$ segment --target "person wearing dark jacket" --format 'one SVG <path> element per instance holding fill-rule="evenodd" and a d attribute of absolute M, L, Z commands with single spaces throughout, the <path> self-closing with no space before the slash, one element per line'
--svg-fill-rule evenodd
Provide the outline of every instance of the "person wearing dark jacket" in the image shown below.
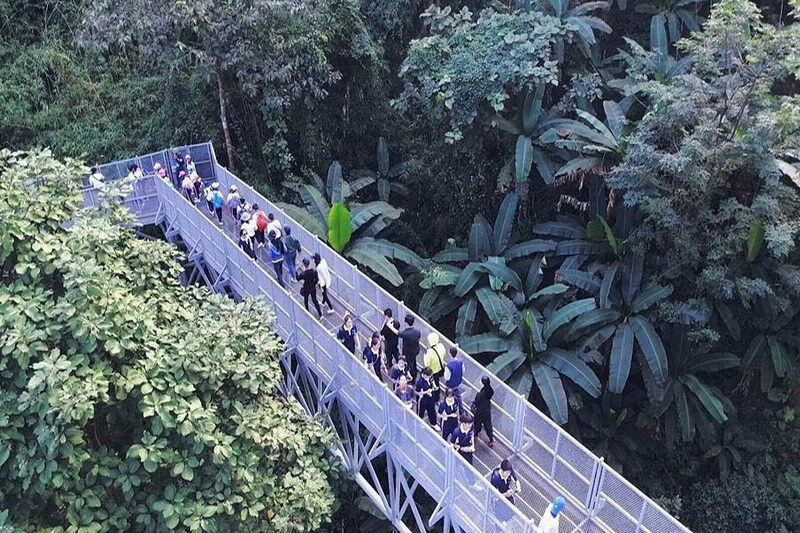
<path fill-rule="evenodd" d="M 311 268 L 309 259 L 305 258 L 302 261 L 303 268 L 296 274 L 296 279 L 302 282 L 302 286 L 300 292 L 304 299 L 305 308 L 308 312 L 309 297 L 311 299 L 315 309 L 320 319 L 322 318 L 322 314 L 317 296 L 316 286 L 319 280 L 317 272 L 312 266 Z"/>
<path fill-rule="evenodd" d="M 253 243 L 246 230 L 242 229 L 240 233 L 239 245 L 242 250 L 250 257 L 256 261 L 256 255 L 253 247 Z"/>
<path fill-rule="evenodd" d="M 494 392 L 489 379 L 486 375 L 481 378 L 482 387 L 476 395 L 472 405 L 472 409 L 474 417 L 474 432 L 476 439 L 481 430 L 485 428 L 487 434 L 489 446 L 494 446 L 495 444 L 492 422 L 491 409 L 491 402 Z"/>

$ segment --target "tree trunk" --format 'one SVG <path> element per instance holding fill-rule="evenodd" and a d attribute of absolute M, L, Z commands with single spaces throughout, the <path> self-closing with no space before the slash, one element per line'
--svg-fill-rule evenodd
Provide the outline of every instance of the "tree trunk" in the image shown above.
<path fill-rule="evenodd" d="M 222 72 L 217 58 L 214 63 L 215 73 L 217 78 L 220 118 L 223 131 L 228 162 L 227 166 L 230 171 L 234 171 L 234 166 L 233 147 L 227 120 L 227 112 L 225 92 L 223 84 Z"/>

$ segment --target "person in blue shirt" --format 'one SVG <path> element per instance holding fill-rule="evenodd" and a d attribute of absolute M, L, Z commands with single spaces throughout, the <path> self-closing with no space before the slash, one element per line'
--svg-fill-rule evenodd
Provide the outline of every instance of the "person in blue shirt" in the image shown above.
<path fill-rule="evenodd" d="M 282 243 L 278 242 L 274 237 L 273 233 L 270 233 L 269 238 L 268 254 L 270 262 L 271 262 L 276 273 L 277 280 L 281 287 L 285 288 L 285 284 L 283 280 L 283 265 L 284 259 L 282 247 Z"/>
<path fill-rule="evenodd" d="M 224 198 L 222 194 L 219 190 L 219 185 L 218 181 L 211 184 L 211 202 L 214 212 L 218 219 L 218 224 L 221 225 L 223 224 L 223 208 L 225 203 Z"/>
<path fill-rule="evenodd" d="M 444 400 L 439 405 L 438 410 L 438 414 L 441 421 L 442 435 L 445 440 L 449 440 L 449 437 L 458 425 L 459 413 L 459 405 L 452 389 L 448 388 L 446 391 Z"/>
<path fill-rule="evenodd" d="M 431 425 L 438 429 L 436 422 L 436 417 L 433 375 L 432 370 L 427 366 L 420 374 L 415 384 L 415 389 L 418 399 L 418 415 L 424 420 L 427 414 L 428 420 Z"/>
<path fill-rule="evenodd" d="M 406 363 L 406 360 L 404 356 L 400 356 L 396 364 L 391 367 L 389 374 L 391 380 L 395 387 L 397 387 L 399 383 L 400 377 L 406 377 L 407 382 L 412 380 L 412 378 L 410 370 Z"/>
<path fill-rule="evenodd" d="M 343 320 L 343 324 L 337 332 L 337 339 L 353 354 L 355 354 L 357 349 L 360 349 L 360 342 L 358 338 L 358 332 L 356 327 L 353 322 L 352 316 L 348 313 L 345 313 Z"/>
<path fill-rule="evenodd" d="M 472 465 L 475 448 L 473 425 L 473 417 L 467 413 L 461 416 L 459 425 L 451 434 L 449 439 L 452 443 L 455 450 L 468 462 Z"/>
<path fill-rule="evenodd" d="M 371 367 L 379 381 L 383 382 L 382 371 L 382 339 L 379 332 L 374 332 L 372 335 L 371 340 L 368 346 L 366 346 L 363 352 L 363 358 L 368 367 Z"/>
<path fill-rule="evenodd" d="M 463 410 L 461 395 L 461 388 L 463 381 L 463 371 L 464 365 L 463 361 L 460 357 L 457 349 L 454 347 L 449 349 L 449 352 L 451 359 L 447 364 L 444 371 L 444 383 L 447 388 L 452 389 L 460 410 Z"/>
<path fill-rule="evenodd" d="M 413 410 L 415 401 L 415 393 L 414 388 L 410 385 L 408 385 L 408 380 L 405 375 L 401 375 L 398 381 L 398 384 L 395 393 L 406 406 Z"/>
<path fill-rule="evenodd" d="M 521 492 L 521 484 L 508 459 L 503 459 L 499 467 L 494 470 L 491 475 L 491 484 L 506 498 L 513 504 L 515 503 L 514 495 Z"/>

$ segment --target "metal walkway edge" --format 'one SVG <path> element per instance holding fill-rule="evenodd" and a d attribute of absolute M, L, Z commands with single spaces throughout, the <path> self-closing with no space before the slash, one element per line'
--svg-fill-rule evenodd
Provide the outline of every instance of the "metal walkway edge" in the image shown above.
<path fill-rule="evenodd" d="M 200 255 L 217 274 L 209 285 L 227 284 L 239 295 L 263 296 L 276 313 L 276 329 L 289 348 L 283 359 L 286 378 L 285 391 L 295 395 L 309 414 L 320 416 L 340 433 L 339 453 L 367 494 L 400 531 L 420 530 L 442 521 L 445 530 L 531 532 L 551 498 L 561 494 L 568 500 L 560 531 L 652 532 L 665 533 L 690 531 L 505 384 L 491 376 L 494 389 L 493 414 L 498 449 L 493 450 L 477 440 L 475 469 L 467 463 L 429 426 L 407 408 L 335 339 L 333 326 L 320 322 L 305 311 L 294 290 L 281 289 L 269 264 L 258 264 L 245 255 L 231 237 L 232 222 L 220 227 L 203 213 L 205 206 L 196 207 L 164 180 L 148 177 L 136 182 L 126 202 L 143 224 L 164 222 L 168 235 L 180 235 L 192 256 Z M 210 143 L 181 148 L 186 153 L 191 153 L 202 176 L 220 181 L 223 191 L 235 183 L 243 196 L 291 227 L 308 253 L 319 253 L 329 264 L 334 277 L 331 294 L 339 305 L 348 307 L 358 319 L 362 333 L 381 329 L 383 308 L 393 309 L 396 317 L 414 315 L 423 339 L 436 330 L 242 181 L 217 164 Z M 488 483 L 488 473 L 506 456 L 511 457 L 525 488 L 516 507 L 509 505 Z M 148 173 L 156 161 L 169 168 L 171 150 L 102 166 L 101 171 L 112 179 L 124 175 L 123 168 L 133 161 Z M 465 400 L 468 404 L 486 370 L 464 353 Z M 421 487 L 439 504 L 430 516 L 422 517 L 413 495 Z M 375 472 L 371 461 L 384 453 L 388 472 Z M 97 191 L 87 191 L 87 204 L 97 203 Z M 454 344 L 440 334 L 446 347 Z"/>

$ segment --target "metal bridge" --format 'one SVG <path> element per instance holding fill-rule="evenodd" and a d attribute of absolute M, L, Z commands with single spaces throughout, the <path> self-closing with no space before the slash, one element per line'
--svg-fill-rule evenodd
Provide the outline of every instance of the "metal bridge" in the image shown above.
<path fill-rule="evenodd" d="M 202 282 L 212 290 L 228 292 L 236 297 L 254 296 L 263 298 L 276 314 L 275 327 L 287 348 L 281 359 L 285 377 L 282 393 L 294 395 L 309 415 L 317 417 L 339 434 L 338 454 L 363 490 L 399 531 L 506 531 L 516 533 L 535 532 L 541 515 L 555 496 L 562 495 L 567 503 L 561 519 L 560 532 L 665 533 L 690 531 L 517 393 L 489 373 L 494 388 L 493 419 L 497 443 L 493 449 L 477 439 L 474 466 L 467 463 L 429 425 L 409 409 L 334 337 L 339 323 L 318 320 L 306 311 L 293 284 L 281 288 L 267 260 L 253 261 L 238 247 L 235 223 L 227 214 L 223 226 L 210 219 L 204 203 L 193 205 L 166 180 L 153 176 L 153 165 L 158 162 L 171 173 L 172 149 L 101 166 L 107 182 L 124 177 L 129 164 L 137 163 L 147 176 L 134 182 L 125 202 L 143 225 L 161 224 L 167 239 L 185 247 L 187 255 L 186 283 Z M 303 244 L 304 256 L 317 253 L 327 260 L 334 278 L 329 293 L 339 314 L 349 309 L 362 333 L 381 329 L 384 309 L 391 308 L 395 317 L 414 316 L 423 340 L 435 329 L 273 204 L 217 163 L 212 146 L 208 143 L 180 148 L 181 152 L 191 154 L 201 177 L 218 181 L 223 191 L 236 184 L 242 196 L 292 227 L 294 236 Z M 506 457 L 510 458 L 524 488 L 514 507 L 489 484 L 490 472 Z M 470 356 L 462 352 L 464 367 L 463 399 L 468 406 L 487 371 Z M 88 189 L 85 206 L 100 203 L 98 190 Z M 424 491 L 435 504 L 421 506 L 418 491 Z M 455 344 L 440 334 L 446 347 Z"/>

